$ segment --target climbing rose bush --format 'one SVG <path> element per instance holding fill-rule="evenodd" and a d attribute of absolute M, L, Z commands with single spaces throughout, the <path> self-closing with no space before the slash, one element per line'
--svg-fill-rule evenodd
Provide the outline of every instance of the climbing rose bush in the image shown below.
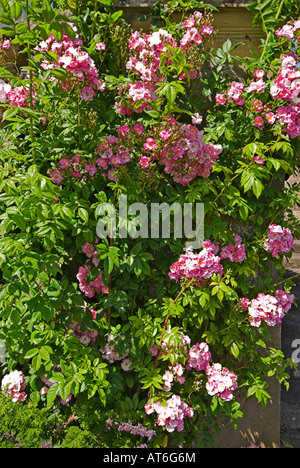
<path fill-rule="evenodd" d="M 245 78 L 228 79 L 227 67 L 233 60 L 230 40 L 214 51 L 215 32 L 211 10 L 189 3 L 180 12 L 181 21 L 176 24 L 162 11 L 150 34 L 131 30 L 119 11 L 113 11 L 109 1 L 101 2 L 99 8 L 79 2 L 65 14 L 61 2 L 52 2 L 51 8 L 34 0 L 26 10 L 26 2 L 19 2 L 31 22 L 14 27 L 19 12 L 10 4 L 12 21 L 5 17 L 10 39 L 0 38 L 1 59 L 9 49 L 19 46 L 27 51 L 30 65 L 15 75 L 1 68 L 0 99 L 3 121 L 1 125 L 0 213 L 0 338 L 5 344 L 6 358 L 1 367 L 1 392 L 14 404 L 27 405 L 42 412 L 46 408 L 61 418 L 61 426 L 53 429 L 52 437 L 57 446 L 64 446 L 60 429 L 70 426 L 97 448 L 116 447 L 148 448 L 213 446 L 215 437 L 212 430 L 224 416 L 235 428 L 242 417 L 241 398 L 253 398 L 265 406 L 269 399 L 267 375 L 287 384 L 287 367 L 294 365 L 271 343 L 270 329 L 279 325 L 293 305 L 292 280 L 285 277 L 284 263 L 292 257 L 295 239 L 299 237 L 299 223 L 291 209 L 299 202 L 297 185 L 283 183 L 299 169 L 299 74 L 298 69 L 299 19 L 294 19 L 272 32 L 279 43 L 272 48 L 272 67 L 268 57 L 240 62 L 245 69 Z M 176 237 L 179 213 L 187 205 L 191 206 L 196 238 L 203 220 L 204 235 L 199 249 L 191 246 L 192 238 Z M 152 235 L 153 207 L 169 208 L 169 236 Z M 100 235 L 99 226 L 105 206 L 109 214 L 106 235 Z M 204 220 L 196 218 L 197 204 L 203 204 Z M 139 228 L 145 222 L 149 235 Z"/>

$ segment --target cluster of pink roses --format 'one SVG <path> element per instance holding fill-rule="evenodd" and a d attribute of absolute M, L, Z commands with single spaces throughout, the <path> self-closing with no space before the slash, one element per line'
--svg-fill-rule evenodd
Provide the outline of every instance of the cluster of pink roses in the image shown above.
<path fill-rule="evenodd" d="M 229 246 L 226 246 L 222 247 L 220 255 L 221 260 L 228 258 L 231 262 L 242 262 L 245 258 L 246 257 L 245 246 L 246 245 L 242 244 L 242 240 L 240 236 L 236 234 L 235 239 L 235 244 L 229 244 Z"/>
<path fill-rule="evenodd" d="M 211 354 L 207 343 L 197 343 L 188 350 L 189 357 L 186 363 L 186 369 L 194 369 L 198 371 L 204 370 L 207 377 L 206 387 L 207 393 L 211 396 L 216 395 L 227 402 L 233 399 L 233 392 L 238 387 L 236 374 L 223 367 L 219 363 L 209 366 L 209 362 L 211 358 Z M 167 405 L 163 404 L 159 401 L 156 403 L 152 400 L 144 406 L 146 414 L 151 414 L 155 412 L 158 414 L 157 424 L 165 427 L 168 432 L 179 431 L 183 430 L 184 426 L 184 418 L 193 416 L 194 412 L 192 408 L 183 403 L 179 396 L 174 394 L 167 401 Z M 180 364 L 172 365 L 172 370 L 165 372 L 163 376 L 164 384 L 163 391 L 170 391 L 175 376 L 179 376 L 179 383 L 184 383 L 182 376 L 184 369 Z"/>
<path fill-rule="evenodd" d="M 152 110 L 151 103 L 155 102 L 159 98 L 155 92 L 155 86 L 151 83 L 139 81 L 135 81 L 134 83 L 127 83 L 122 86 L 118 86 L 118 90 L 119 100 L 116 101 L 115 106 L 116 109 L 120 115 L 130 115 L 134 112 L 139 113 L 143 112 L 145 110 Z"/>
<path fill-rule="evenodd" d="M 94 297 L 96 293 L 108 294 L 108 287 L 103 284 L 102 278 L 102 274 L 101 270 L 98 277 L 94 281 L 89 281 L 88 276 L 91 269 L 91 265 L 86 265 L 78 268 L 79 270 L 76 276 L 79 282 L 79 288 L 87 297 L 92 298 Z"/>
<path fill-rule="evenodd" d="M 182 352 L 189 355 L 185 363 L 185 366 L 179 363 L 171 365 L 167 371 L 163 375 L 164 386 L 162 391 L 170 392 L 173 384 L 176 380 L 180 384 L 184 384 L 185 380 L 183 376 L 184 371 L 194 369 L 196 372 L 205 371 L 208 378 L 206 388 L 209 395 L 216 395 L 227 401 L 233 398 L 233 392 L 237 387 L 237 378 L 235 374 L 231 372 L 226 368 L 223 368 L 219 363 L 209 366 L 209 362 L 211 358 L 211 353 L 206 342 L 197 343 L 189 348 L 188 347 L 191 342 L 190 338 L 182 333 L 179 334 L 181 339 L 177 349 L 174 348 L 174 344 L 172 340 L 172 335 L 169 336 L 167 340 L 162 340 L 162 349 L 168 353 L 178 353 L 179 349 L 183 347 Z M 150 350 L 154 356 L 158 351 L 156 346 L 156 349 Z"/>
<path fill-rule="evenodd" d="M 203 249 L 198 253 L 194 253 L 192 248 L 186 249 L 185 253 L 180 256 L 179 260 L 171 265 L 169 275 L 170 279 L 174 279 L 177 281 L 181 279 L 185 279 L 189 280 L 194 279 L 194 283 L 200 286 L 201 281 L 204 285 L 206 280 L 211 278 L 213 274 L 218 274 L 221 278 L 223 271 L 223 267 L 220 261 L 227 258 L 231 261 L 240 262 L 244 260 L 246 255 L 245 251 L 245 247 L 240 236 L 236 235 L 235 238 L 235 244 L 231 244 L 228 246 L 222 247 L 220 257 L 217 254 L 220 248 L 209 240 L 203 241 Z"/>
<path fill-rule="evenodd" d="M 105 85 L 102 80 L 98 78 L 98 71 L 93 60 L 88 53 L 82 50 L 82 43 L 77 34 L 73 42 L 64 32 L 62 41 L 57 41 L 52 34 L 47 39 L 34 48 L 36 51 L 45 52 L 54 52 L 58 57 L 57 62 L 49 62 L 44 60 L 40 65 L 45 69 L 50 70 L 57 67 L 61 67 L 70 72 L 71 80 L 62 80 L 62 88 L 69 89 L 73 84 L 72 79 L 79 83 L 81 92 L 81 99 L 91 101 L 97 91 L 104 91 Z M 29 85 L 21 85 L 9 90 L 7 84 L 5 90 L 2 86 L 2 93 L 1 103 L 7 99 L 11 105 L 22 108 L 30 107 L 30 92 Z M 37 97 L 36 93 L 33 89 L 32 95 L 33 105 L 36 103 Z M 54 81 L 54 76 L 48 79 Z M 72 24 L 74 31 L 77 30 Z M 7 48 L 7 42 L 4 47 Z M 35 83 L 32 84 L 35 88 Z"/>
<path fill-rule="evenodd" d="M 56 67 L 61 67 L 70 72 L 70 76 L 76 80 L 76 82 L 80 84 L 81 94 L 80 93 L 81 99 L 91 101 L 93 100 L 96 91 L 102 91 L 105 89 L 105 85 L 102 80 L 98 78 L 98 71 L 93 60 L 87 52 L 82 49 L 82 40 L 76 35 L 74 42 L 64 33 L 61 41 L 57 41 L 52 34 L 44 41 L 43 41 L 35 48 L 37 51 L 46 52 L 50 51 L 55 53 L 58 57 L 57 62 L 43 62 L 42 65 L 44 69 L 52 69 Z M 71 83 L 67 81 L 63 81 L 63 86 L 65 89 L 69 89 Z M 76 33 L 76 28 L 71 23 L 70 25 Z"/>
<path fill-rule="evenodd" d="M 124 146 L 124 138 L 120 138 L 113 136 L 109 136 L 101 143 L 97 146 L 96 151 L 99 157 L 96 161 L 97 166 L 102 170 L 108 171 L 108 178 L 110 179 L 114 178 L 114 173 L 115 175 L 117 169 L 123 166 L 131 161 L 131 157 L 130 150 L 127 146 Z"/>
<path fill-rule="evenodd" d="M 165 172 L 173 177 L 174 181 L 183 185 L 188 185 L 192 180 L 198 176 L 205 178 L 209 176 L 212 168 L 222 150 L 222 146 L 209 143 L 204 143 L 204 131 L 199 131 L 195 126 L 188 124 L 181 124 L 173 118 L 166 118 L 166 124 L 161 127 L 158 140 L 152 142 L 152 146 L 148 148 L 150 153 L 151 150 L 157 159 L 159 164 L 163 164 Z"/>
<path fill-rule="evenodd" d="M 112 363 L 116 361 L 122 361 L 121 364 L 122 369 L 126 372 L 130 370 L 132 363 L 130 359 L 128 359 L 129 352 L 128 348 L 124 354 L 120 356 L 116 349 L 115 348 L 115 343 L 118 338 L 122 338 L 119 334 L 115 335 L 111 334 L 109 334 L 107 338 L 107 342 L 104 347 L 104 348 L 99 349 L 102 354 L 103 358 L 111 363 Z"/>
<path fill-rule="evenodd" d="M 208 378 L 208 382 L 206 384 L 206 389 L 209 395 L 213 396 L 216 395 L 222 399 L 226 401 L 232 400 L 233 396 L 233 391 L 238 387 L 237 380 L 237 375 L 226 368 L 217 363 L 211 366 L 207 366 L 206 370 L 206 374 Z"/>
<path fill-rule="evenodd" d="M 263 70 L 257 69 L 254 72 L 255 80 L 254 78 L 245 90 L 245 85 L 241 82 L 234 81 L 231 83 L 229 83 L 229 88 L 227 92 L 223 93 L 218 93 L 215 98 L 218 105 L 224 105 L 228 102 L 232 102 L 236 105 L 241 105 L 241 106 L 245 104 L 245 100 L 243 96 L 243 92 L 252 93 L 263 93 L 267 86 L 263 79 L 264 74 L 265 74 Z M 261 112 L 262 110 L 266 111 L 260 115 L 255 117 L 253 123 L 257 128 L 262 129 L 264 125 L 264 116 L 266 121 L 271 124 L 275 122 L 276 118 L 275 114 L 271 112 L 271 106 L 267 104 L 263 105 L 262 101 L 255 99 L 250 106 L 252 111 Z"/>
<path fill-rule="evenodd" d="M 193 368 L 197 371 L 201 371 L 206 369 L 211 358 L 211 354 L 208 347 L 207 343 L 203 342 L 201 343 L 197 343 L 190 348 L 188 352 L 189 357 L 186 363 L 186 369 L 189 370 Z"/>
<path fill-rule="evenodd" d="M 12 106 L 14 106 L 22 108 L 26 108 L 30 107 L 30 90 L 29 85 L 21 85 L 14 88 L 11 88 L 6 94 L 6 98 Z M 32 99 L 33 105 L 34 105 L 37 99 L 37 95 L 33 89 L 32 95 Z M 9 85 L 6 85 L 7 90 Z"/>
<path fill-rule="evenodd" d="M 55 184 L 59 184 L 63 182 L 65 178 L 70 177 L 76 178 L 80 178 L 80 179 L 84 177 L 85 173 L 88 173 L 89 166 L 85 161 L 81 162 L 81 155 L 78 154 L 73 156 L 70 158 L 66 156 L 62 158 L 59 162 L 60 168 L 50 171 L 50 177 Z M 85 166 L 87 166 L 87 170 L 85 171 Z"/>
<path fill-rule="evenodd" d="M 185 20 L 183 25 L 184 27 L 184 34 L 180 42 L 181 51 L 186 52 L 194 45 L 199 46 L 203 41 L 203 36 L 209 36 L 214 32 L 213 28 L 206 20 L 202 13 L 198 11 L 195 11 L 192 16 Z"/>
<path fill-rule="evenodd" d="M 295 53 L 289 53 L 285 54 L 281 57 L 281 63 L 282 65 L 278 75 L 272 83 L 270 90 L 271 96 L 275 99 L 281 99 L 292 102 L 297 103 L 300 101 L 299 95 L 300 93 L 300 73 L 297 68 L 298 57 Z"/>
<path fill-rule="evenodd" d="M 123 144 L 119 142 L 118 137 L 110 136 L 97 146 L 96 151 L 98 156 L 94 159 L 89 161 L 83 158 L 82 160 L 79 154 L 75 155 L 70 158 L 66 156 L 59 161 L 59 169 L 50 170 L 50 177 L 54 183 L 59 184 L 71 177 L 82 181 L 87 177 L 92 177 L 92 178 L 98 174 L 110 180 L 116 180 L 117 174 L 117 169 L 129 162 L 132 159 L 128 148 L 125 148 Z"/>
<path fill-rule="evenodd" d="M 241 302 L 241 306 L 248 309 L 249 314 L 250 324 L 255 327 L 259 327 L 263 321 L 269 326 L 274 326 L 281 323 L 283 316 L 289 311 L 294 300 L 294 294 L 290 295 L 284 291 L 280 290 L 276 290 L 274 296 L 269 294 L 259 293 L 256 299 L 250 300 L 244 297 Z"/>
<path fill-rule="evenodd" d="M 248 93 L 258 93 L 260 94 L 264 92 L 267 86 L 267 84 L 264 80 L 263 78 L 265 74 L 264 70 L 259 69 L 254 70 L 254 75 L 255 79 L 252 79 L 252 80 L 249 85 L 246 89 L 245 91 Z"/>
<path fill-rule="evenodd" d="M 155 83 L 161 81 L 163 77 L 160 73 L 160 62 L 161 54 L 169 52 L 167 46 L 178 47 L 176 42 L 170 33 L 163 29 L 160 29 L 150 34 L 141 35 L 138 31 L 133 32 L 129 41 L 129 50 L 132 52 L 126 65 L 127 69 L 135 72 L 139 77 L 142 82 L 148 82 Z"/>
<path fill-rule="evenodd" d="M 295 298 L 296 297 L 292 294 L 288 294 L 286 291 L 280 290 L 276 290 L 275 292 L 275 296 L 278 302 L 284 313 L 287 313 L 290 309 L 292 305 Z"/>
<path fill-rule="evenodd" d="M 98 331 L 94 329 L 88 330 L 90 329 L 82 330 L 81 328 L 81 324 L 72 320 L 72 322 L 70 325 L 68 329 L 73 331 L 73 336 L 77 337 L 82 344 L 93 346 L 98 336 Z"/>
<path fill-rule="evenodd" d="M 227 91 L 224 93 L 217 93 L 215 97 L 216 103 L 219 105 L 224 105 L 228 102 L 234 102 L 235 105 L 242 105 L 244 104 L 244 100 L 242 96 L 242 94 L 244 90 L 244 83 L 240 82 L 233 81 L 232 83 L 228 83 L 229 87 Z"/>
<path fill-rule="evenodd" d="M 82 251 L 89 259 L 93 259 L 91 260 L 94 265 L 94 266 L 98 266 L 99 262 L 99 258 L 98 260 L 97 257 L 98 252 L 95 248 L 93 244 L 89 242 L 87 242 L 83 245 L 82 250 Z"/>
<path fill-rule="evenodd" d="M 294 53 L 283 54 L 281 58 L 282 66 L 277 77 L 275 79 L 271 85 L 270 92 L 273 99 L 278 99 L 286 101 L 288 104 L 285 106 L 283 105 L 276 109 L 276 117 L 283 127 L 284 131 L 292 138 L 297 138 L 300 134 L 300 73 L 297 67 L 298 61 L 298 55 Z"/>
<path fill-rule="evenodd" d="M 275 109 L 273 104 L 267 104 L 254 107 L 257 112 L 265 111 L 260 115 L 255 117 L 254 124 L 261 130 L 266 123 L 273 125 L 277 120 L 282 126 L 284 131 L 292 138 L 296 138 L 300 133 L 300 73 L 297 68 L 298 58 L 297 54 L 292 52 L 282 55 L 281 60 L 282 65 L 278 74 L 270 85 L 270 95 L 275 101 Z M 251 83 L 246 92 L 263 92 L 267 86 L 262 78 L 265 73 L 261 70 L 256 70 L 258 80 Z M 276 100 L 283 100 L 289 103 L 287 106 L 281 105 L 277 108 Z M 259 104 L 261 101 L 255 101 Z"/>
<path fill-rule="evenodd" d="M 1 385 L 1 389 L 3 393 L 11 398 L 13 402 L 25 401 L 27 399 L 27 395 L 24 391 L 26 386 L 24 377 L 21 371 L 14 370 L 7 374 L 3 377 Z"/>
<path fill-rule="evenodd" d="M 260 69 L 255 69 L 254 74 L 255 80 L 254 78 L 246 89 L 244 83 L 235 81 L 228 83 L 229 88 L 224 94 L 220 93 L 216 94 L 215 100 L 218 105 L 223 105 L 228 102 L 232 102 L 236 105 L 244 105 L 245 101 L 243 96 L 243 92 L 252 93 L 263 93 L 268 84 L 263 81 L 264 71 Z"/>
<path fill-rule="evenodd" d="M 217 274 L 221 276 L 223 272 L 223 267 L 220 262 L 220 257 L 214 254 L 211 248 L 203 248 L 200 253 L 194 253 L 192 249 L 188 248 L 185 253 L 180 255 L 179 260 L 171 265 L 169 275 L 170 279 L 177 281 L 184 279 L 189 281 L 193 279 L 193 283 L 201 287 L 201 283 L 205 284 L 207 279 L 211 278 L 213 274 Z"/>
<path fill-rule="evenodd" d="M 273 224 L 269 226 L 267 238 L 264 244 L 265 249 L 272 254 L 272 257 L 277 257 L 279 253 L 288 253 L 293 247 L 293 237 L 289 228 L 286 228 L 279 225 Z"/>
<path fill-rule="evenodd" d="M 129 41 L 129 48 L 131 55 L 126 65 L 127 69 L 137 75 L 138 79 L 131 83 L 130 82 L 125 85 L 118 88 L 119 99 L 115 104 L 116 108 L 121 115 L 131 115 L 134 111 L 139 113 L 145 110 L 151 109 L 150 102 L 155 102 L 158 98 L 155 85 L 163 79 L 160 70 L 160 63 L 161 55 L 167 52 L 167 46 L 177 47 L 177 43 L 169 33 L 165 29 L 161 29 L 150 34 L 141 35 L 138 31 L 133 32 Z"/>
<path fill-rule="evenodd" d="M 290 41 L 291 41 L 296 38 L 296 41 L 300 41 L 299 37 L 297 33 L 300 29 L 300 20 L 296 20 L 288 23 L 284 25 L 279 29 L 275 31 L 275 34 L 279 37 L 283 37 Z"/>
<path fill-rule="evenodd" d="M 181 364 L 177 364 L 173 366 L 172 366 L 171 370 L 166 371 L 163 375 L 163 378 L 162 376 L 164 382 L 163 391 L 167 392 L 171 390 L 173 382 L 178 380 L 179 384 L 183 384 L 185 381 L 185 377 L 183 377 L 184 369 L 184 368 Z"/>
<path fill-rule="evenodd" d="M 178 395 L 172 395 L 167 401 L 166 405 L 161 403 L 159 400 L 156 404 L 153 400 L 145 405 L 145 411 L 148 415 L 156 412 L 158 416 L 157 424 L 160 426 L 164 426 L 168 432 L 174 432 L 175 428 L 179 432 L 184 429 L 184 419 L 187 417 L 191 418 L 194 413 L 193 409 L 186 404 Z"/>
<path fill-rule="evenodd" d="M 87 262 L 84 266 L 80 267 L 77 275 L 76 276 L 79 282 L 79 288 L 86 296 L 90 298 L 94 297 L 96 293 L 102 292 L 104 294 L 108 294 L 108 287 L 103 284 L 102 277 L 102 271 L 99 272 L 99 276 L 93 281 L 89 281 L 88 276 L 90 271 L 92 267 L 91 262 L 94 266 L 98 266 L 99 262 L 99 259 L 97 259 L 97 251 L 91 243 L 87 242 L 83 246 L 82 250 L 87 256 L 89 260 Z"/>
<path fill-rule="evenodd" d="M 151 109 L 151 103 L 155 102 L 158 98 L 157 92 L 157 84 L 165 80 L 161 70 L 161 59 L 163 54 L 165 54 L 165 64 L 172 64 L 172 60 L 168 50 L 169 45 L 173 49 L 178 47 L 178 43 L 169 32 L 163 29 L 160 29 L 149 34 L 142 34 L 138 31 L 133 32 L 129 40 L 129 44 L 130 56 L 125 67 L 138 79 L 128 83 L 124 86 L 119 86 L 118 91 L 119 97 L 115 105 L 118 112 L 122 115 L 130 115 L 134 112 L 140 112 Z M 185 21 L 183 27 L 183 36 L 180 42 L 180 48 L 187 56 L 187 62 L 191 63 L 189 52 L 192 46 L 198 46 L 202 43 L 204 38 L 209 36 L 213 33 L 213 29 L 208 20 L 201 12 L 195 12 L 192 16 Z M 195 79 L 198 73 L 192 64 L 189 74 L 191 79 Z M 180 79 L 186 79 L 185 73 L 181 73 Z"/>
<path fill-rule="evenodd" d="M 50 176 L 54 183 L 58 184 L 71 177 L 76 179 L 83 180 L 88 176 L 93 177 L 98 174 L 111 180 L 116 180 L 119 168 L 124 167 L 131 161 L 133 152 L 139 152 L 139 167 L 148 168 L 152 162 L 163 166 L 166 173 L 171 175 L 175 182 L 186 185 L 197 176 L 205 178 L 209 176 L 212 168 L 222 150 L 222 146 L 204 142 L 204 133 L 191 124 L 181 124 L 173 118 L 167 118 L 161 127 L 153 129 L 153 137 L 145 134 L 144 127 L 140 124 L 135 124 L 132 128 L 124 124 L 118 128 L 118 137 L 112 135 L 104 139 L 95 149 L 97 156 L 89 161 L 76 154 L 70 158 L 66 156 L 59 161 L 59 168 L 50 171 Z M 195 116 L 198 122 L 200 116 Z"/>
<path fill-rule="evenodd" d="M 274 101 L 274 103 L 264 104 L 259 100 L 250 103 L 250 109 L 262 114 L 255 116 L 253 123 L 259 130 L 264 128 L 265 124 L 274 125 L 277 121 L 282 127 L 284 132 L 290 137 L 294 139 L 300 135 L 300 73 L 298 67 L 299 58 L 295 50 L 281 56 L 281 67 L 278 74 L 272 82 L 270 86 L 270 94 Z M 254 78 L 246 88 L 243 83 L 234 81 L 230 83 L 228 91 L 224 93 L 218 93 L 215 98 L 218 105 L 224 105 L 228 102 L 232 101 L 237 105 L 242 105 L 246 102 L 243 96 L 243 92 L 249 93 L 263 93 L 268 86 L 264 79 L 265 71 L 257 68 L 254 72 Z M 280 29 L 276 31 L 277 37 L 283 37 L 291 41 L 295 41 L 297 46 L 299 42 L 300 20 L 298 20 L 285 25 Z M 282 105 L 281 101 L 286 101 L 288 105 Z"/>

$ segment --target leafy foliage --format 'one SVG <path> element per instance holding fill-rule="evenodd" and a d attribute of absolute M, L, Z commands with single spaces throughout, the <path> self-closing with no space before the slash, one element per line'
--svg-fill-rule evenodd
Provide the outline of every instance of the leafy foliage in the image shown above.
<path fill-rule="evenodd" d="M 144 407 L 151 399 L 165 407 L 174 393 L 193 408 L 194 415 L 185 421 L 184 431 L 172 433 L 169 444 L 201 447 L 213 444 L 213 429 L 224 414 L 236 426 L 243 415 L 239 401 L 242 394 L 265 405 L 270 398 L 266 376 L 271 376 L 288 385 L 287 367 L 294 364 L 271 345 L 269 330 L 265 322 L 257 329 L 250 324 L 247 310 L 241 306 L 241 298 L 253 299 L 261 292 L 274 294 L 278 288 L 290 292 L 294 281 L 285 279 L 283 261 L 291 259 L 292 251 L 274 258 L 263 248 L 269 224 L 287 225 L 294 237 L 299 237 L 299 223 L 290 209 L 299 202 L 297 184 L 284 184 L 287 178 L 299 169 L 299 137 L 291 139 L 280 125 L 265 127 L 263 131 L 252 123 L 256 115 L 253 95 L 248 93 L 244 107 L 228 101 L 223 108 L 215 104 L 215 97 L 227 88 L 229 67 L 238 59 L 232 54 L 236 48 L 229 39 L 217 51 L 213 47 L 213 35 L 209 29 L 207 46 L 192 47 L 187 54 L 179 45 L 190 8 L 201 10 L 205 27 L 211 26 L 212 10 L 199 2 L 159 2 L 152 8 L 153 32 L 158 33 L 162 27 L 178 41 L 176 46 L 168 42 L 156 65 L 160 79 L 155 84 L 155 99 L 131 103 L 128 91 L 141 78 L 126 66 L 132 51 L 127 47 L 132 31 L 111 0 L 87 1 L 1 1 L 0 21 L 5 25 L 0 32 L 27 53 L 28 64 L 15 76 L 2 67 L 0 77 L 13 89 L 22 87 L 30 93 L 23 106 L 5 102 L 1 104 L 4 121 L 0 130 L 1 149 L 0 184 L 0 339 L 6 342 L 6 362 L 0 366 L 3 377 L 16 368 L 25 374 L 27 402 L 12 402 L 1 396 L 0 416 L 0 446 L 7 447 L 19 440 L 26 447 L 38 447 L 45 441 L 63 448 L 148 446 L 165 447 L 168 433 Z M 178 260 L 185 246 L 183 239 L 172 236 L 177 227 L 175 216 L 170 218 L 170 238 L 140 236 L 133 210 L 128 216 L 128 224 L 135 236 L 121 236 L 122 224 L 115 226 L 115 237 L 99 238 L 97 228 L 103 202 L 120 211 L 120 195 L 126 196 L 130 206 L 168 203 L 174 206 L 203 203 L 205 215 L 204 237 L 220 247 L 232 245 L 237 234 L 243 238 L 247 256 L 240 262 L 222 258 L 223 274 L 214 274 L 200 286 L 186 279 L 178 283 L 169 277 L 170 267 Z M 202 134 L 205 145 L 222 148 L 207 177 L 196 177 L 187 185 L 177 183 L 155 158 L 143 167 L 141 157 L 151 159 L 145 145 L 158 136 L 167 118 Z M 185 372 L 185 382 L 175 381 L 171 392 L 165 388 L 165 373 L 177 364 L 186 365 L 188 358 L 187 347 L 183 346 L 183 335 L 190 337 L 191 345 L 206 341 L 212 354 L 212 361 L 238 373 L 238 387 L 230 400 L 206 392 L 207 375 L 192 368 Z M 264 42 L 261 55 L 241 61 L 249 75 L 258 66 L 275 71 L 280 67 L 280 54 L 291 45 L 281 40 L 279 48 L 272 47 L 274 27 L 286 19 L 289 2 L 280 2 L 280 13 L 274 17 L 275 0 L 250 5 L 255 25 L 262 24 L 269 38 Z M 99 88 L 92 100 L 82 98 L 82 81 L 61 63 L 59 44 L 67 37 L 76 53 L 80 46 L 89 66 L 95 65 Z M 102 172 L 90 173 L 108 137 L 124 153 L 125 142 L 130 146 L 131 162 L 117 166 L 118 177 L 104 177 Z M 272 101 L 266 90 L 259 97 L 265 106 Z M 181 11 L 182 21 L 174 23 L 170 13 Z M 130 140 L 120 140 L 126 128 L 130 133 Z M 26 14 L 26 23 L 18 22 L 23 10 Z M 255 163 L 256 156 L 263 158 L 265 164 Z M 47 46 L 49 35 L 53 40 L 54 48 Z M 13 434 L 14 439 L 1 436 L 6 433 Z M 133 130 L 143 127 L 143 135 Z M 120 113 L 123 103 L 128 112 Z"/>

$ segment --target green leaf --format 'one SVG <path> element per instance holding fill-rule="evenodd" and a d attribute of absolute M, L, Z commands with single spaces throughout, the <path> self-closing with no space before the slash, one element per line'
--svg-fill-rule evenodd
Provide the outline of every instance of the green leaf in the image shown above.
<path fill-rule="evenodd" d="M 22 8 L 19 3 L 19 2 L 15 0 L 11 5 L 10 8 L 10 13 L 12 17 L 16 20 L 22 15 Z"/>
<path fill-rule="evenodd" d="M 247 397 L 249 397 L 255 394 L 257 386 L 256 388 L 256 385 L 254 385 L 250 387 L 247 391 Z"/>
<path fill-rule="evenodd" d="M 10 109 L 7 109 L 3 114 L 3 121 L 7 120 L 13 117 L 17 114 L 18 114 L 19 110 L 18 108 L 14 108 Z"/>
<path fill-rule="evenodd" d="M 239 355 L 239 348 L 235 342 L 234 342 L 231 344 L 230 351 L 234 356 L 235 357 L 237 358 Z"/>
<path fill-rule="evenodd" d="M 239 209 L 239 213 L 242 219 L 245 221 L 247 220 L 249 214 L 249 210 L 247 206 L 246 205 L 242 205 Z"/>
<path fill-rule="evenodd" d="M 57 395 L 58 391 L 58 384 L 54 384 L 48 389 L 47 396 L 47 405 L 50 406 L 54 401 Z"/>
<path fill-rule="evenodd" d="M 33 357 L 34 356 L 39 353 L 39 349 L 38 348 L 34 348 L 32 349 L 26 353 L 24 357 L 25 359 L 29 359 Z"/>
<path fill-rule="evenodd" d="M 98 390 L 98 395 L 99 393 L 100 400 L 104 407 L 106 406 L 106 395 L 104 390 L 100 388 Z"/>
<path fill-rule="evenodd" d="M 222 48 L 222 49 L 225 53 L 229 52 L 230 49 L 232 45 L 232 43 L 230 39 L 228 39 L 223 43 Z"/>
<path fill-rule="evenodd" d="M 241 184 L 244 188 L 245 193 L 246 192 L 252 188 L 254 181 L 254 177 L 252 173 L 248 171 L 244 171 L 242 174 L 241 179 Z"/>
<path fill-rule="evenodd" d="M 123 11 L 121 10 L 114 12 L 111 16 L 112 21 L 114 22 L 118 21 L 119 18 L 123 15 Z"/>
<path fill-rule="evenodd" d="M 82 220 L 87 224 L 89 219 L 89 216 L 87 210 L 81 207 L 78 209 L 78 213 Z"/>
<path fill-rule="evenodd" d="M 70 381 L 65 384 L 61 384 L 59 388 L 60 388 L 60 395 L 63 401 L 66 401 L 69 396 L 70 396 L 72 388 L 72 381 Z"/>
<path fill-rule="evenodd" d="M 64 382 L 64 377 L 62 373 L 58 372 L 53 372 L 51 377 L 50 380 L 52 382 L 56 383 L 60 383 Z"/>
<path fill-rule="evenodd" d="M 2 10 L 7 13 L 10 13 L 10 9 L 9 4 L 7 0 L 0 0 L 0 5 Z"/>
<path fill-rule="evenodd" d="M 57 41 L 61 41 L 63 36 L 63 28 L 61 24 L 57 22 L 51 25 L 51 31 L 53 35 Z"/>
<path fill-rule="evenodd" d="M 30 394 L 30 400 L 34 407 L 38 407 L 37 406 L 40 400 L 40 393 L 39 391 L 35 391 Z"/>
<path fill-rule="evenodd" d="M 10 15 L 6 13 L 0 13 L 0 23 L 2 23 L 8 25 L 13 25 L 14 23 L 14 22 Z"/>
<path fill-rule="evenodd" d="M 32 362 L 32 366 L 35 371 L 37 371 L 41 366 L 41 358 L 39 354 L 36 354 L 33 358 Z"/>
<path fill-rule="evenodd" d="M 259 198 L 263 190 L 263 186 L 262 182 L 257 179 L 255 179 L 253 183 L 253 192 L 257 198 Z"/>
<path fill-rule="evenodd" d="M 170 85 L 167 89 L 166 94 L 167 99 L 171 105 L 172 104 L 173 104 L 177 96 L 178 92 L 178 91 L 174 86 Z"/>
<path fill-rule="evenodd" d="M 42 347 L 39 352 L 39 355 L 42 360 L 48 361 L 50 360 L 50 356 L 49 349 L 51 350 L 51 348 L 44 346 L 46 347 Z"/>

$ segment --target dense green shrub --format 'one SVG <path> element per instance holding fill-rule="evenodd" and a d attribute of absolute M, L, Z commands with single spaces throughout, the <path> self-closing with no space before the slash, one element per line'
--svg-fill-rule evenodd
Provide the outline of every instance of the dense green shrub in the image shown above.
<path fill-rule="evenodd" d="M 0 448 L 14 448 L 19 445 L 23 448 L 40 448 L 44 441 L 48 441 L 51 434 L 50 427 L 58 423 L 58 419 L 50 408 L 39 409 L 27 406 L 19 402 L 14 403 L 8 398 L 1 395 L 0 398 Z"/>

